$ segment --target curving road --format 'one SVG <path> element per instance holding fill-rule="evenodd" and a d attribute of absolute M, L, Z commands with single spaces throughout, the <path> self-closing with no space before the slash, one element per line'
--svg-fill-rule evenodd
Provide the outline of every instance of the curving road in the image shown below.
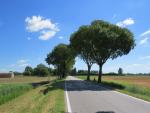
<path fill-rule="evenodd" d="M 66 80 L 66 87 L 68 99 L 67 104 L 68 102 L 68 106 L 70 106 L 69 111 L 72 113 L 150 113 L 150 102 L 147 102 L 130 96 L 105 88 L 99 85 L 92 84 L 88 82 L 78 79 L 74 77 L 69 76 Z"/>

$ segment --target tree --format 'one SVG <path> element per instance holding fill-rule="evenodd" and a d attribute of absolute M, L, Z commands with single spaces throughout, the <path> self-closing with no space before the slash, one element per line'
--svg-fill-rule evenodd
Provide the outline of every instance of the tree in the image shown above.
<path fill-rule="evenodd" d="M 91 56 L 92 52 L 90 45 L 89 47 L 89 43 L 90 43 L 88 39 L 89 37 L 88 32 L 89 26 L 81 26 L 78 31 L 75 32 L 71 35 L 70 42 L 71 49 L 72 47 L 73 49 L 78 56 L 87 64 L 88 70 L 87 80 L 90 80 L 90 71 L 92 66 L 94 62 L 92 56 L 91 58 L 92 54 Z"/>
<path fill-rule="evenodd" d="M 54 65 L 55 68 L 56 66 L 58 74 L 60 77 L 61 78 L 62 78 L 66 76 L 68 72 L 70 72 L 72 68 L 75 61 L 74 60 L 74 55 L 68 45 L 64 44 L 60 44 L 58 45 L 48 54 L 46 59 L 45 59 L 49 66 L 50 65 Z"/>
<path fill-rule="evenodd" d="M 109 59 L 114 59 L 118 57 L 123 55 L 127 55 L 134 47 L 135 46 L 135 42 L 134 37 L 131 31 L 130 31 L 126 28 L 122 28 L 104 21 L 102 20 L 96 20 L 92 22 L 91 25 L 83 26 L 80 27 L 78 31 L 77 31 L 72 35 L 70 40 L 71 44 L 71 45 L 77 52 L 85 61 L 87 64 L 88 66 L 88 61 L 96 63 L 99 67 L 98 82 L 101 82 L 102 74 L 102 68 L 105 62 Z"/>
<path fill-rule="evenodd" d="M 77 73 L 76 68 L 73 68 L 71 71 L 71 75 L 74 76 L 76 76 Z"/>
<path fill-rule="evenodd" d="M 123 75 L 123 70 L 124 69 L 120 68 L 118 70 L 118 75 Z"/>
<path fill-rule="evenodd" d="M 98 82 L 101 82 L 102 74 L 102 68 L 105 62 L 109 59 L 114 59 L 118 57 L 123 55 L 127 55 L 134 47 L 135 46 L 135 42 L 134 37 L 131 31 L 130 31 L 126 28 L 122 28 L 104 21 L 100 20 L 96 20 L 91 23 L 91 24 L 88 31 L 88 36 L 91 38 L 88 38 L 88 41 L 92 43 L 89 43 L 89 45 L 92 49 L 92 57 L 96 63 L 97 63 L 99 67 L 99 71 Z"/>
<path fill-rule="evenodd" d="M 30 76 L 33 75 L 33 71 L 32 67 L 28 66 L 26 66 L 24 71 L 23 74 L 24 75 Z"/>
<path fill-rule="evenodd" d="M 47 68 L 44 64 L 41 64 L 37 65 L 37 66 L 34 70 L 34 74 L 38 76 L 47 76 L 49 73 L 48 66 Z"/>

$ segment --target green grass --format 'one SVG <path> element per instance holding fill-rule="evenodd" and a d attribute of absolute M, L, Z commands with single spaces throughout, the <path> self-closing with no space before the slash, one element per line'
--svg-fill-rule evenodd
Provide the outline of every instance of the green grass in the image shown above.
<path fill-rule="evenodd" d="M 6 103 L 6 102 L 11 100 L 19 96 L 33 88 L 32 85 L 28 84 L 12 84 L 14 85 L 10 84 L 1 84 L 0 87 L 0 105 Z"/>
<path fill-rule="evenodd" d="M 130 83 L 127 82 L 129 81 L 124 81 L 124 82 L 117 80 L 119 81 L 115 80 L 117 81 L 113 80 L 110 80 L 106 79 L 108 80 L 103 80 L 102 83 L 102 85 L 112 88 L 114 90 L 121 91 L 119 92 L 125 93 L 132 96 L 143 99 L 144 100 L 150 101 L 150 88 L 141 86 L 139 85 L 134 84 Z M 96 82 L 97 78 L 97 76 L 92 76 L 91 79 L 92 82 Z M 78 76 L 78 78 L 86 80 L 86 76 Z"/>
<path fill-rule="evenodd" d="M 64 93 L 64 80 L 54 80 L 54 79 L 49 83 L 39 85 L 35 88 L 34 88 L 26 93 L 25 93 L 18 97 L 12 100 L 7 102 L 7 103 L 1 105 L 0 108 L 0 113 L 61 113 L 65 112 L 65 108 Z"/>

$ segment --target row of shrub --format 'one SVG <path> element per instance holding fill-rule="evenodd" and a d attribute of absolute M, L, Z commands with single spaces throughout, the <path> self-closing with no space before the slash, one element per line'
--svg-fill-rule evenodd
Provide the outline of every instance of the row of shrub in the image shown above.
<path fill-rule="evenodd" d="M 19 96 L 33 88 L 34 87 L 30 84 L 12 84 L 14 85 L 10 84 L 3 84 L 1 85 L 0 86 L 0 105 L 5 103 Z"/>

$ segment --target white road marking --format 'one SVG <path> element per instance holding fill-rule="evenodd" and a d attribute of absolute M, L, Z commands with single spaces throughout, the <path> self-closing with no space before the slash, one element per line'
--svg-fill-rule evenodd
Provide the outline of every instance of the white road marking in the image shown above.
<path fill-rule="evenodd" d="M 67 107 L 67 111 L 68 113 L 72 113 L 71 107 L 68 94 L 67 90 L 66 79 L 65 82 L 65 91 L 66 99 Z"/>

